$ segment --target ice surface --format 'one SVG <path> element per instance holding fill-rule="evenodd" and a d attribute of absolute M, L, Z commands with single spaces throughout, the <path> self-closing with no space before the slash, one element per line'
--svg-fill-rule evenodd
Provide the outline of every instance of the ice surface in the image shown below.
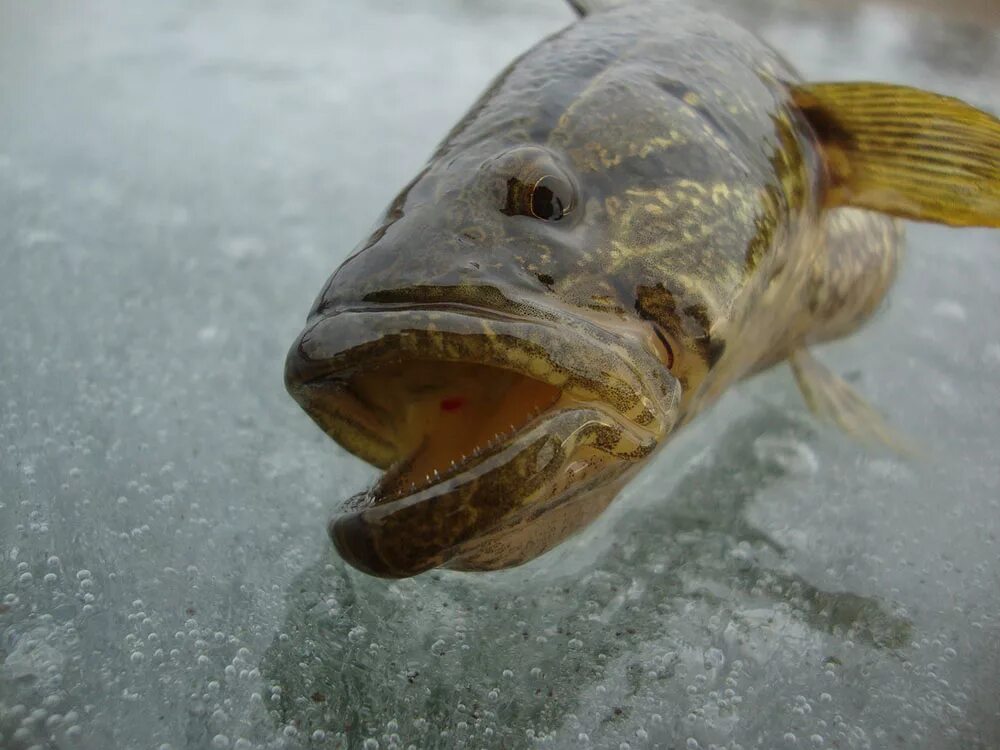
<path fill-rule="evenodd" d="M 886 312 L 859 336 L 819 352 L 925 449 L 915 461 L 864 449 L 812 422 L 783 369 L 740 387 L 675 442 L 586 535 L 521 569 L 488 575 L 436 573 L 393 584 L 348 570 L 332 552 L 323 526 L 334 507 L 373 476 L 319 433 L 282 389 L 282 359 L 320 285 L 493 74 L 516 54 L 572 18 L 558 0 L 370 2 L 12 2 L 0 12 L 0 748 L 518 748 L 997 748 L 1000 735 L 1000 233 L 912 226 L 906 267 Z M 997 112 L 1000 34 L 969 2 L 941 3 L 945 17 L 880 6 L 734 0 L 734 15 L 754 24 L 811 77 L 887 79 L 950 91 Z"/>

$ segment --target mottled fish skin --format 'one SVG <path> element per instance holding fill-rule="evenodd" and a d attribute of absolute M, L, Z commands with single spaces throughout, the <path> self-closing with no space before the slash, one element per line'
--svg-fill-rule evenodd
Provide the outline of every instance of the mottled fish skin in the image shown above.
<path fill-rule="evenodd" d="M 310 312 L 308 328 L 289 354 L 288 387 L 321 427 L 348 449 L 384 468 L 397 458 L 385 437 L 331 408 L 304 386 L 330 371 L 363 371 L 374 363 L 424 357 L 444 361 L 474 361 L 536 373 L 550 382 L 570 382 L 634 424 L 648 425 L 656 446 L 740 379 L 786 359 L 804 345 L 848 334 L 871 316 L 894 278 L 902 241 L 898 221 L 859 209 L 822 210 L 824 168 L 815 135 L 790 97 L 798 76 L 772 49 L 724 18 L 668 2 L 637 2 L 586 17 L 538 44 L 507 67 L 445 139 L 427 165 L 390 205 L 375 232 L 334 273 Z M 517 541 L 467 554 L 455 567 L 483 569 L 515 564 L 545 551 L 581 525 L 564 519 L 528 532 L 520 516 Z M 524 185 L 553 174 L 573 187 L 575 197 L 561 221 L 545 221 L 508 211 L 513 175 Z M 435 309 L 479 310 L 478 331 L 448 338 L 436 330 Z M 543 320 L 561 332 L 529 346 L 516 333 L 517 320 Z M 622 485 L 609 480 L 606 486 L 581 488 L 598 514 Z M 674 361 L 663 361 L 650 345 L 655 328 L 669 342 Z M 380 335 L 374 313 L 393 312 L 392 324 Z M 344 313 L 359 311 L 357 330 L 349 331 Z M 676 408 L 667 408 L 671 387 L 680 394 Z M 491 538 L 510 532 L 500 524 Z"/>

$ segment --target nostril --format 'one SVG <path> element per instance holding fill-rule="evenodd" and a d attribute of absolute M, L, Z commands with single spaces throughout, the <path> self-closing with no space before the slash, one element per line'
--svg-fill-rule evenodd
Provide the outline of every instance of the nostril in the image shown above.
<path fill-rule="evenodd" d="M 485 241 L 485 233 L 482 228 L 475 226 L 467 227 L 460 230 L 460 234 L 461 238 L 468 240 L 474 243 L 481 243 Z"/>

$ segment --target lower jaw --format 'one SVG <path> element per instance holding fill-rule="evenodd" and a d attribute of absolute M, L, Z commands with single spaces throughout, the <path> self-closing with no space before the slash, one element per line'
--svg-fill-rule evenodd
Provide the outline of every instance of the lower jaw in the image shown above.
<path fill-rule="evenodd" d="M 596 517 L 615 496 L 633 467 L 656 446 L 654 436 L 628 433 L 619 422 L 598 409 L 581 407 L 545 414 L 507 444 L 463 472 L 410 495 L 382 503 L 372 496 L 330 522 L 330 534 L 342 558 L 366 573 L 390 578 L 407 577 L 441 565 L 463 570 L 491 570 L 520 564 L 551 548 Z M 623 456 L 623 448 L 632 445 L 631 455 Z"/>
<path fill-rule="evenodd" d="M 621 471 L 608 473 L 600 484 L 576 492 L 534 513 L 529 513 L 514 523 L 498 528 L 467 544 L 442 566 L 453 570 L 474 572 L 495 571 L 514 567 L 527 563 L 558 546 L 590 525 L 614 500 L 637 469 L 638 465 L 623 467 Z"/>

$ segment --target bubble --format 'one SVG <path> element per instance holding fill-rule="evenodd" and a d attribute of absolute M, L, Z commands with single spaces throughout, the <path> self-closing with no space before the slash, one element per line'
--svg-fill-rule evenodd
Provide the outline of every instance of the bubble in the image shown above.
<path fill-rule="evenodd" d="M 349 631 L 347 636 L 349 641 L 356 643 L 363 639 L 367 632 L 367 629 L 363 626 L 359 625 L 354 627 Z"/>
<path fill-rule="evenodd" d="M 710 648 L 705 651 L 704 658 L 704 665 L 706 669 L 721 669 L 725 663 L 725 656 L 721 650 L 717 648 Z"/>
<path fill-rule="evenodd" d="M 946 299 L 941 299 L 932 306 L 931 310 L 932 314 L 942 318 L 960 322 L 967 320 L 967 313 L 964 307 L 958 301 Z"/>
<path fill-rule="evenodd" d="M 144 659 L 144 653 L 140 651 L 135 651 L 130 655 L 130 659 L 133 664 L 140 664 Z"/>
<path fill-rule="evenodd" d="M 814 451 L 805 443 L 790 436 L 772 435 L 765 434 L 758 437 L 753 444 L 754 455 L 761 464 L 776 468 L 790 475 L 802 477 L 813 475 L 818 471 L 819 461 Z"/>
<path fill-rule="evenodd" d="M 213 737 L 212 742 L 213 747 L 218 748 L 228 748 L 230 743 L 229 739 L 226 735 L 222 734 L 218 734 Z"/>
<path fill-rule="evenodd" d="M 58 579 L 57 575 L 53 573 L 48 573 L 43 577 L 43 581 L 48 584 L 54 584 Z"/>

